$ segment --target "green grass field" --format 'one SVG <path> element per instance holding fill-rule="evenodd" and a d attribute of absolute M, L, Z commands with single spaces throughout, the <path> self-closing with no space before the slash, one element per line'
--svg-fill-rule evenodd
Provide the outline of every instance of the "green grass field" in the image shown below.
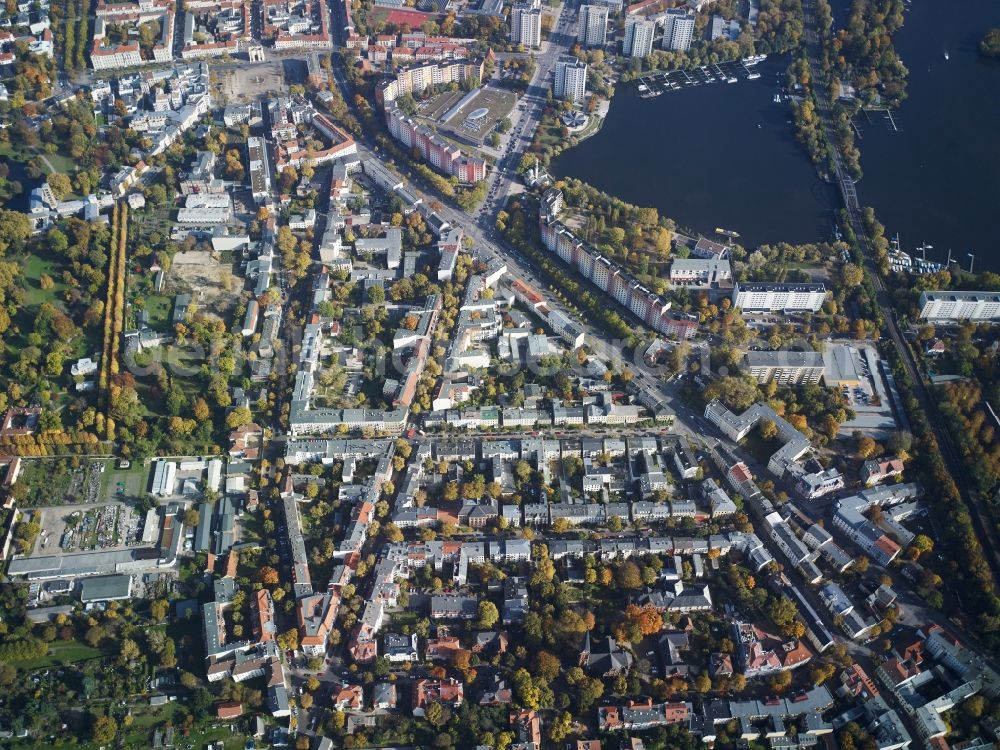
<path fill-rule="evenodd" d="M 62 270 L 57 258 L 40 255 L 31 255 L 22 259 L 21 264 L 25 290 L 25 305 L 20 312 L 21 322 L 26 324 L 35 314 L 35 308 L 47 302 L 66 313 L 66 307 L 61 297 L 68 287 L 62 280 Z M 76 338 L 69 354 L 74 358 L 90 356 L 100 349 L 100 330 L 96 328 L 83 329 L 84 335 Z M 51 288 L 43 289 L 41 283 L 42 275 L 48 275 L 53 283 Z M 26 342 L 8 342 L 22 347 Z M 22 329 L 27 331 L 31 328 L 22 325 Z"/>
<path fill-rule="evenodd" d="M 11 161 L 26 162 L 32 158 L 37 157 L 44 174 L 49 174 L 55 171 L 67 174 L 73 174 L 76 170 L 76 164 L 70 157 L 59 154 L 48 154 L 36 149 L 27 155 L 14 149 L 9 142 L 0 146 L 0 157 Z"/>
<path fill-rule="evenodd" d="M 135 500 L 143 496 L 146 492 L 149 467 L 140 462 L 133 462 L 129 469 L 115 469 L 110 461 L 107 468 L 102 477 L 102 488 L 101 499 L 107 502 Z"/>
<path fill-rule="evenodd" d="M 23 275 L 27 283 L 25 299 L 28 306 L 36 306 L 48 302 L 62 309 L 60 295 L 67 287 L 61 280 L 61 272 L 57 269 L 55 259 L 32 255 L 23 259 L 22 266 Z M 54 283 L 50 289 L 41 289 L 41 279 L 42 275 L 48 275 Z"/>
<path fill-rule="evenodd" d="M 145 310 L 148 312 L 150 325 L 154 330 L 168 330 L 173 308 L 173 298 L 169 296 L 159 295 L 149 295 L 144 298 L 145 302 Z"/>
<path fill-rule="evenodd" d="M 100 649 L 91 647 L 85 644 L 74 641 L 57 641 L 50 644 L 48 655 L 37 659 L 18 662 L 13 663 L 19 668 L 28 670 L 44 668 L 59 665 L 65 665 L 98 658 L 106 654 Z"/>

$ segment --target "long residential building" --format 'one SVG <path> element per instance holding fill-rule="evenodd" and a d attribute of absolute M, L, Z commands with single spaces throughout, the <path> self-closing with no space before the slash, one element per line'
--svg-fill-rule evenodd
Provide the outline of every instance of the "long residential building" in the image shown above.
<path fill-rule="evenodd" d="M 921 310 L 920 317 L 925 319 L 947 321 L 978 320 L 1000 320 L 1000 293 L 980 291 L 926 291 L 921 293 L 919 301 Z"/>
<path fill-rule="evenodd" d="M 384 104 L 388 103 L 405 94 L 419 94 L 430 86 L 440 84 L 461 83 L 475 79 L 482 80 L 484 61 L 473 61 L 466 59 L 426 62 L 396 71 L 395 76 L 381 83 L 376 89 L 376 99 Z"/>
<path fill-rule="evenodd" d="M 704 417 L 717 426 L 722 433 L 735 442 L 741 441 L 762 421 L 767 420 L 773 422 L 778 432 L 778 437 L 783 446 L 770 457 L 767 469 L 780 478 L 794 466 L 797 461 L 810 450 L 811 445 L 807 437 L 774 411 L 769 405 L 762 403 L 753 404 L 741 414 L 737 415 L 728 409 L 719 400 L 714 400 L 705 407 Z"/>
<path fill-rule="evenodd" d="M 825 370 L 824 359 L 821 352 L 777 351 L 748 351 L 744 362 L 750 374 L 760 383 L 775 382 L 782 386 L 817 384 L 822 378 Z"/>
<path fill-rule="evenodd" d="M 826 290 L 824 285 L 819 283 L 741 282 L 736 284 L 732 298 L 733 306 L 747 312 L 809 311 L 816 312 L 820 310 L 826 298 Z"/>
<path fill-rule="evenodd" d="M 486 163 L 483 159 L 465 155 L 462 150 L 447 141 L 430 129 L 417 123 L 407 115 L 393 102 L 387 102 L 385 108 L 387 126 L 394 137 L 410 149 L 416 148 L 427 162 L 436 170 L 450 176 L 456 176 L 461 183 L 471 184 L 486 178 Z"/>
<path fill-rule="evenodd" d="M 271 191 L 271 179 L 266 140 L 258 136 L 252 136 L 247 139 L 249 174 L 252 193 L 254 200 L 259 204 L 266 201 Z"/>
<path fill-rule="evenodd" d="M 543 242 L 546 248 L 557 255 L 566 263 L 572 266 L 602 291 L 611 296 L 648 326 L 657 332 L 678 335 L 687 339 L 689 326 L 678 327 L 678 322 L 669 313 L 671 303 L 663 299 L 644 286 L 623 268 L 601 255 L 594 249 L 587 246 L 551 214 L 543 212 L 540 216 L 540 226 Z"/>
<path fill-rule="evenodd" d="M 692 283 L 707 283 L 712 284 L 732 280 L 732 271 L 730 262 L 725 259 L 716 259 L 689 258 L 685 259 L 677 259 L 672 262 L 670 270 L 670 282 Z"/>

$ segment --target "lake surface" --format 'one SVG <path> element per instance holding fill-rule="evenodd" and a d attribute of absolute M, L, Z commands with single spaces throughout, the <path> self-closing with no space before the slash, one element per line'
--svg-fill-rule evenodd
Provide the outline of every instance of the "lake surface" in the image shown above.
<path fill-rule="evenodd" d="M 634 83 L 620 86 L 601 132 L 553 161 L 553 174 L 580 178 L 607 192 L 639 205 L 653 205 L 683 226 L 710 236 L 716 226 L 737 231 L 746 246 L 775 241 L 805 242 L 828 239 L 839 197 L 833 187 L 821 182 L 791 129 L 789 104 L 773 102 L 789 58 L 772 58 L 759 66 L 760 80 L 718 83 L 668 92 L 652 100 L 638 97 Z M 903 29 L 897 34 L 896 47 L 909 70 L 908 98 L 894 115 L 899 132 L 892 131 L 880 113 L 860 117 L 863 178 L 858 185 L 860 203 L 873 206 L 890 236 L 898 232 L 905 250 L 925 242 L 935 246 L 927 258 L 943 259 L 949 246 L 967 269 L 969 251 L 976 252 L 976 268 L 1000 270 L 1000 247 L 993 237 L 1000 212 L 1000 63 L 981 59 L 975 48 L 988 27 L 1000 25 L 1000 4 L 994 0 L 955 0 L 945 6 L 918 0 L 910 6 Z M 834 8 L 838 21 L 846 15 L 840 6 Z"/>
<path fill-rule="evenodd" d="M 730 84 L 718 82 L 666 92 L 656 98 L 641 99 L 635 83 L 619 85 L 609 113 L 599 133 L 559 156 L 551 166 L 555 175 L 577 177 L 606 192 L 638 205 L 653 206 L 688 229 L 711 236 L 716 227 L 737 231 L 743 244 L 752 245 L 777 241 L 806 242 L 828 237 L 832 230 L 834 209 L 839 205 L 835 188 L 820 181 L 804 150 L 794 141 L 789 104 L 772 101 L 783 81 L 789 58 L 771 58 L 756 67 L 762 77 Z"/>

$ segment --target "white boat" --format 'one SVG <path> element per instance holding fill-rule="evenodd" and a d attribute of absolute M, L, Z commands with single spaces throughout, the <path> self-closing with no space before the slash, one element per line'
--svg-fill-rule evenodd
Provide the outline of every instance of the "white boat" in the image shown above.
<path fill-rule="evenodd" d="M 755 65 L 767 59 L 766 53 L 761 55 L 756 55 L 743 59 L 742 61 L 744 65 Z"/>
<path fill-rule="evenodd" d="M 755 72 L 748 74 L 747 79 L 750 80 L 755 80 L 760 78 L 762 76 L 758 73 Z"/>
<path fill-rule="evenodd" d="M 950 57 L 948 51 L 945 51 L 944 54 L 944 58 L 946 61 L 950 59 Z"/>

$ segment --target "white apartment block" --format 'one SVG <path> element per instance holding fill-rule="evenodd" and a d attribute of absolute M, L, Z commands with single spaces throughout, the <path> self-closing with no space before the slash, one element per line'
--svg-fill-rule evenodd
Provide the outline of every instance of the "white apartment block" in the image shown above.
<path fill-rule="evenodd" d="M 651 54 L 657 25 L 654 21 L 635 16 L 629 16 L 626 20 L 623 48 L 623 54 L 636 58 L 645 58 Z"/>
<path fill-rule="evenodd" d="M 809 283 L 742 282 L 735 286 L 732 298 L 733 306 L 748 312 L 759 311 L 775 312 L 782 311 L 807 311 L 818 312 L 826 298 L 826 290 L 823 284 Z"/>
<path fill-rule="evenodd" d="M 510 39 L 512 44 L 519 44 L 529 48 L 538 48 L 541 43 L 541 9 L 536 1 L 529 2 L 518 2 L 513 5 L 510 15 Z"/>
<path fill-rule="evenodd" d="M 677 8 L 667 10 L 664 15 L 664 32 L 662 44 L 663 49 L 674 51 L 687 51 L 690 47 L 693 38 L 695 26 L 695 15 L 683 9 Z"/>
<path fill-rule="evenodd" d="M 968 320 L 978 320 L 983 321 L 1000 319 L 1000 294 L 991 292 L 977 291 L 924 291 L 920 296 L 921 318 L 932 320 L 957 321 Z"/>
<path fill-rule="evenodd" d="M 816 352 L 780 351 L 749 351 L 746 355 L 746 365 L 749 372 L 759 383 L 768 383 L 774 381 L 782 386 L 792 386 L 812 384 L 818 384 L 822 378 L 825 370 L 823 354 Z"/>
<path fill-rule="evenodd" d="M 566 100 L 581 104 L 586 98 L 587 64 L 572 56 L 565 55 L 560 57 L 556 64 L 554 87 L 554 94 L 557 99 Z"/>
<path fill-rule="evenodd" d="M 590 47 L 600 47 L 604 46 L 607 34 L 608 14 L 608 8 L 604 6 L 585 4 L 579 10 L 579 22 L 577 39 L 580 44 Z"/>

